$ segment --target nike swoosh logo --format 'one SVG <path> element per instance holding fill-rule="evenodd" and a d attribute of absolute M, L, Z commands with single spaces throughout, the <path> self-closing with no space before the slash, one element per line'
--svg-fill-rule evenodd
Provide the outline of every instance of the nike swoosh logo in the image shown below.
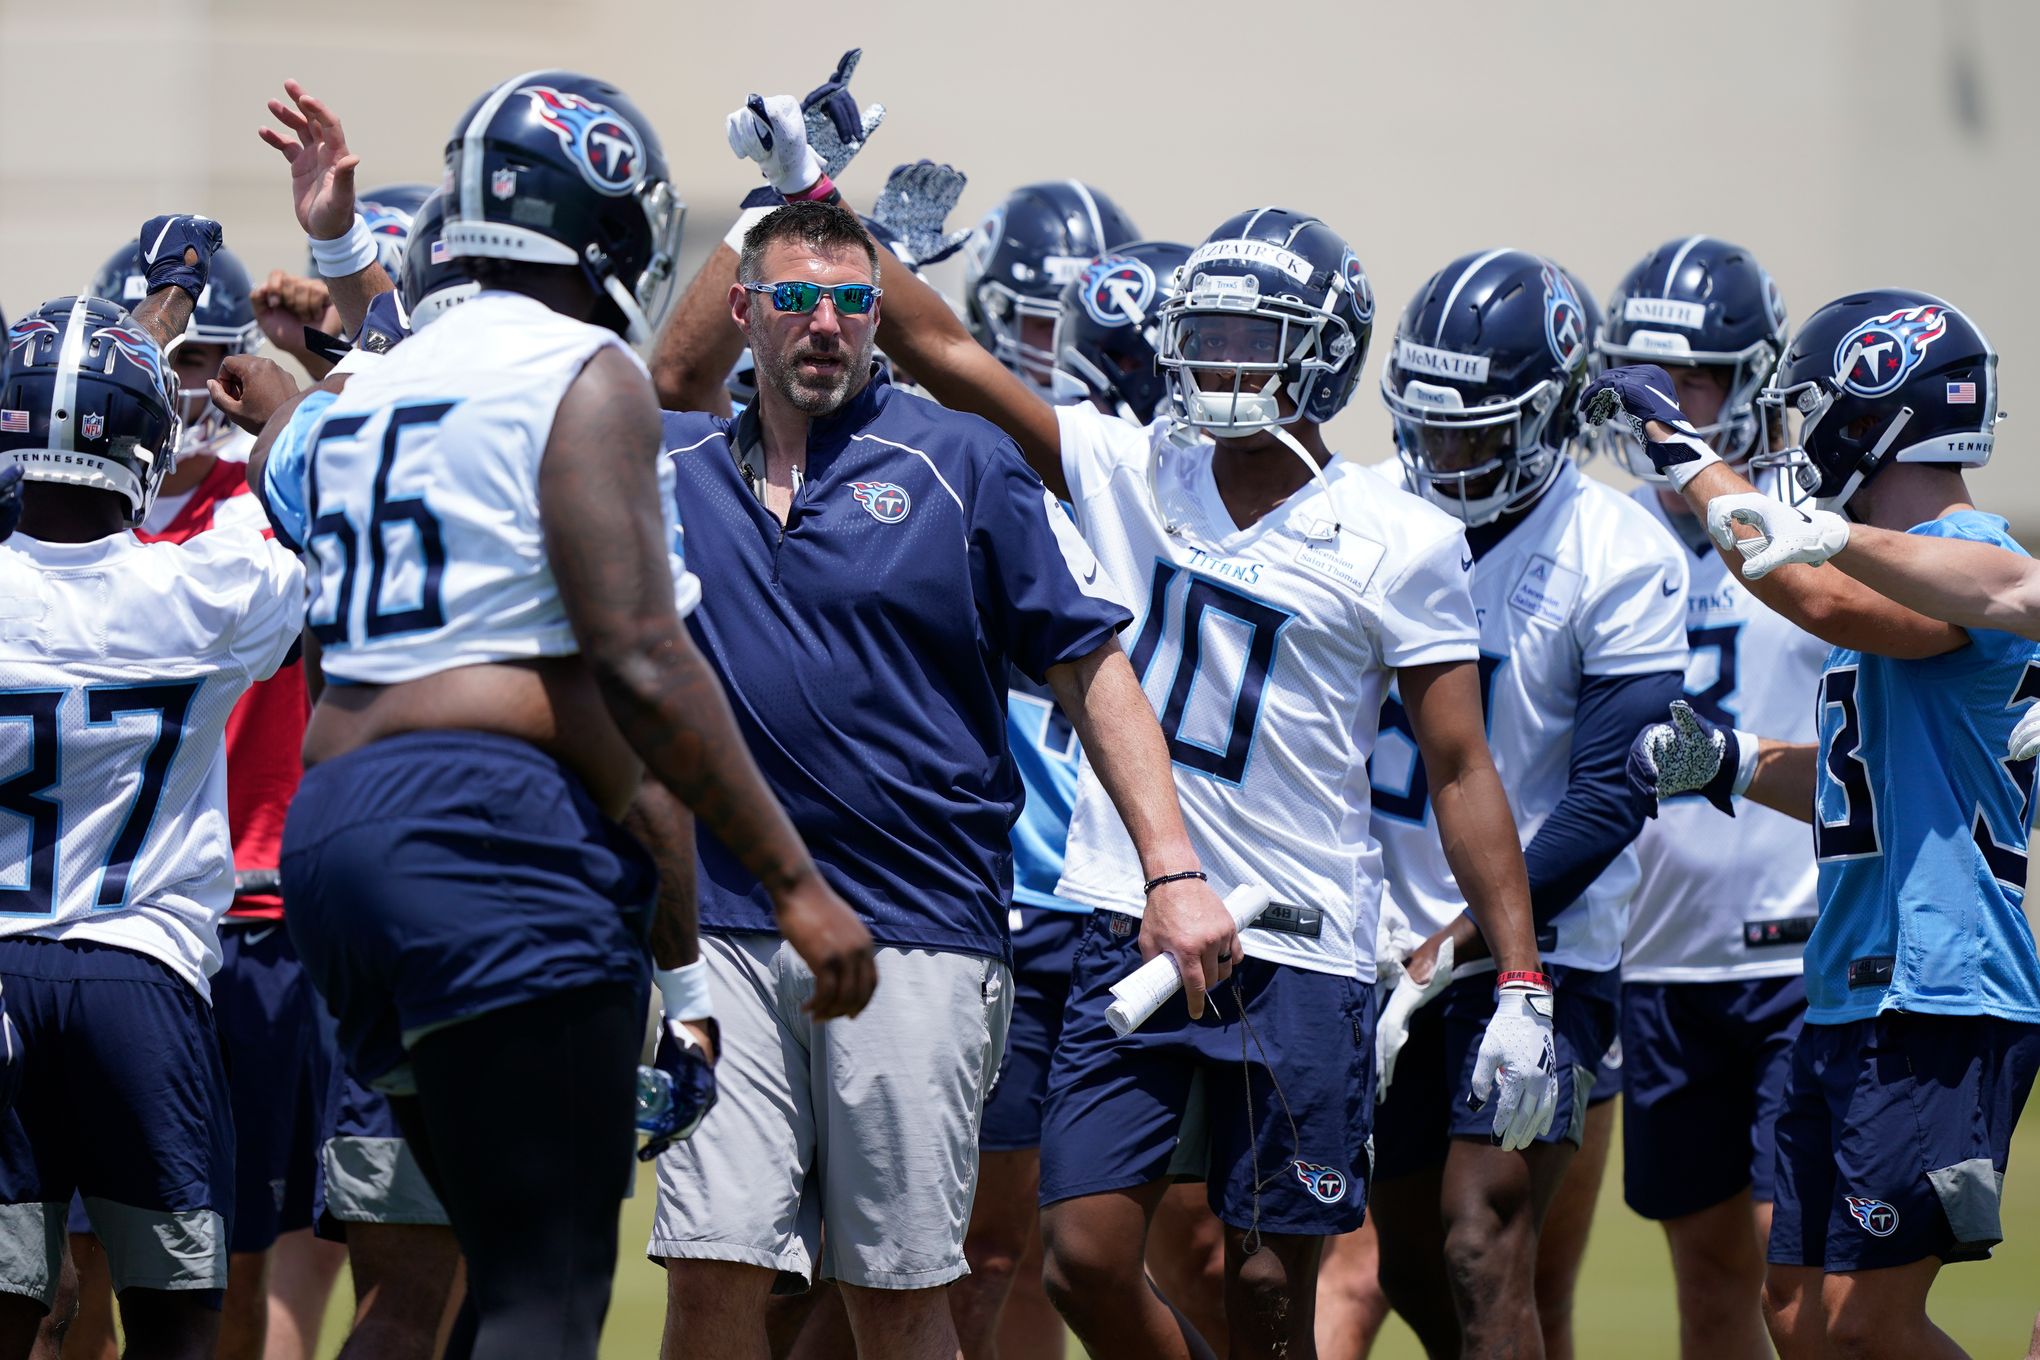
<path fill-rule="evenodd" d="M 250 931 L 244 936 L 244 944 L 251 946 L 256 944 L 267 938 L 274 933 L 277 927 L 272 926 L 258 930 Z"/>
<path fill-rule="evenodd" d="M 1649 384 L 1644 384 L 1646 390 L 1675 408 L 1680 404 L 1675 398 L 1665 394 Z"/>
<path fill-rule="evenodd" d="M 1462 571 L 1470 571 L 1473 564 L 1473 558 L 1469 555 L 1462 557 L 1461 565 Z"/>
<path fill-rule="evenodd" d="M 1094 583 L 1097 577 L 1099 569 L 1095 561 L 1088 573 L 1082 579 L 1083 585 L 1089 585 Z"/>
<path fill-rule="evenodd" d="M 1662 593 L 1664 597 L 1669 598 L 1677 593 L 1677 584 L 1667 579 L 1661 586 Z"/>

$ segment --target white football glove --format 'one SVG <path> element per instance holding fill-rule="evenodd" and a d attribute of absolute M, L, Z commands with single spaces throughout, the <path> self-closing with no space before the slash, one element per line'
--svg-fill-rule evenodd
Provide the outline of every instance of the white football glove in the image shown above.
<path fill-rule="evenodd" d="M 734 154 L 756 162 L 769 185 L 782 195 L 792 196 L 813 187 L 823 176 L 824 165 L 809 144 L 807 127 L 799 99 L 789 95 L 753 96 L 726 119 L 727 140 Z"/>
<path fill-rule="evenodd" d="M 2028 707 L 2015 725 L 2009 742 L 2008 755 L 2012 761 L 2031 759 L 2040 754 L 2040 702 Z"/>
<path fill-rule="evenodd" d="M 1377 985 L 1391 989 L 1400 982 L 1405 973 L 1405 960 L 1423 943 L 1424 937 L 1417 934 L 1411 926 L 1406 914 L 1384 894 L 1380 905 L 1377 927 L 1376 958 Z"/>
<path fill-rule="evenodd" d="M 1376 1032 L 1377 1102 L 1385 1101 L 1399 1053 L 1408 1038 L 1410 1019 L 1414 1012 L 1437 997 L 1452 980 L 1454 947 L 1450 937 L 1441 942 L 1429 980 L 1419 983 L 1398 963 L 1399 976 L 1378 1021 Z"/>
<path fill-rule="evenodd" d="M 1745 579 L 1759 580 L 1778 567 L 1790 564 L 1820 564 L 1847 546 L 1851 526 L 1843 516 L 1825 510 L 1794 507 L 1758 492 L 1715 497 L 1708 503 L 1707 520 L 1710 535 L 1721 548 L 1736 547 L 1746 558 L 1742 570 Z M 1757 536 L 1738 539 L 1733 532 L 1736 525 L 1757 529 Z"/>
<path fill-rule="evenodd" d="M 1550 1130 L 1555 1115 L 1557 1094 L 1552 991 L 1533 983 L 1512 981 L 1501 986 L 1495 1011 L 1482 1036 L 1471 1086 L 1477 1109 L 1495 1099 L 1493 1130 L 1498 1145 L 1508 1151 L 1520 1150 Z"/>

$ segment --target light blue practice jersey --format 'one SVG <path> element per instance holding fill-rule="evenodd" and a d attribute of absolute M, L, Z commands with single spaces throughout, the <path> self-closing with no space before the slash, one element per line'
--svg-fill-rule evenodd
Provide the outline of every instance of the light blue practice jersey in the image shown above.
<path fill-rule="evenodd" d="M 2036 763 L 2007 759 L 2008 735 L 2027 703 L 2040 697 L 2040 645 L 2006 632 L 1970 630 L 1968 644 L 1938 657 L 1903 661 L 1836 647 L 1827 659 L 1817 700 L 1820 755 L 1814 825 L 1821 909 L 1804 957 L 1811 1023 L 1844 1023 L 1892 1010 L 2040 1022 L 2040 960 L 2023 910 Z M 1914 528 L 1912 534 L 1986 542 L 2025 555 L 2001 517 L 1965 510 Z"/>
<path fill-rule="evenodd" d="M 1078 780 L 1080 745 L 1074 729 L 1047 689 L 1035 686 L 1016 673 L 1008 693 L 1008 740 L 1026 792 L 1023 809 L 1011 832 L 1014 872 L 1014 905 L 1086 913 L 1092 908 L 1054 895 L 1054 887 L 1061 876 Z"/>

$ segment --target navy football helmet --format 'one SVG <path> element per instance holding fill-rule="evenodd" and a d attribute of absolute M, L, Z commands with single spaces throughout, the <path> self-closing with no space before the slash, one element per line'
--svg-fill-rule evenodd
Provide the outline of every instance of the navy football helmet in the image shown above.
<path fill-rule="evenodd" d="M 677 262 L 685 208 L 672 186 L 661 144 L 649 121 L 620 89 L 603 81 L 559 69 L 513 76 L 484 94 L 457 123 L 447 147 L 449 207 L 442 235 L 449 256 L 579 268 L 598 295 L 609 298 L 618 312 L 609 324 L 636 345 L 648 344 L 678 288 Z"/>
<path fill-rule="evenodd" d="M 963 248 L 965 318 L 971 333 L 1011 371 L 1051 397 L 1074 399 L 1081 393 L 1057 389 L 1053 324 L 1061 313 L 1062 291 L 1093 259 L 1120 245 L 1136 240 L 1140 233 L 1109 196 L 1074 179 L 1028 185 L 1013 192 L 978 223 Z"/>
<path fill-rule="evenodd" d="M 1156 361 L 1162 307 L 1177 291 L 1177 273 L 1191 255 L 1190 247 L 1179 243 L 1155 241 L 1125 244 L 1091 262 L 1062 290 L 1054 332 L 1058 370 L 1082 385 L 1085 395 L 1108 411 L 1145 425 L 1152 420 L 1166 392 Z"/>
<path fill-rule="evenodd" d="M 1712 236 L 1696 235 L 1668 240 L 1629 269 L 1609 299 L 1610 321 L 1596 348 L 1610 363 L 1707 366 L 1721 369 L 1727 390 L 1718 420 L 1696 429 L 1726 461 L 1739 464 L 1757 450 L 1763 425 L 1754 401 L 1785 350 L 1788 336 L 1785 302 L 1774 280 L 1745 248 Z M 1643 479 L 1662 481 L 1632 437 L 1619 439 L 1630 471 Z"/>
<path fill-rule="evenodd" d="M 19 462 L 27 480 L 81 486 L 120 494 L 128 500 L 130 526 L 142 523 L 161 483 L 175 464 L 179 421 L 173 373 L 153 339 L 116 302 L 83 295 L 54 300 L 15 322 L 7 334 L 9 361 L 0 392 L 0 453 Z"/>
<path fill-rule="evenodd" d="M 1925 292 L 1888 288 L 1862 291 L 1831 302 L 1811 315 L 1793 338 L 1770 383 L 1757 397 L 1758 406 L 1798 416 L 1797 444 L 1777 453 L 1757 453 L 1752 465 L 1790 467 L 1800 490 L 1829 510 L 1840 510 L 1863 485 L 1893 461 L 1980 467 L 1990 460 L 1997 420 L 1996 352 L 1973 322 L 1950 304 Z"/>
<path fill-rule="evenodd" d="M 1237 436 L 1301 421 L 1324 423 L 1346 405 L 1358 381 L 1371 337 L 1375 305 L 1373 289 L 1349 243 L 1316 217 L 1282 208 L 1266 207 L 1229 217 L 1194 250 L 1180 272 L 1177 293 L 1164 304 L 1158 358 L 1176 420 L 1215 436 Z M 1212 378 L 1213 386 L 1200 383 L 1199 374 Z"/>
<path fill-rule="evenodd" d="M 413 331 L 419 330 L 479 291 L 479 286 L 441 239 L 449 204 L 445 192 L 434 192 L 417 209 L 399 272 L 393 275 L 408 313 L 408 324 Z"/>
<path fill-rule="evenodd" d="M 232 250 L 222 247 L 213 254 L 209 282 L 202 290 L 183 334 L 171 342 L 166 358 L 183 344 L 222 345 L 228 355 L 253 353 L 260 346 L 263 336 L 252 307 L 252 283 L 246 268 Z M 115 252 L 101 267 L 86 290 L 90 295 L 113 302 L 129 311 L 147 297 L 149 290 L 137 243 L 132 243 Z M 181 427 L 181 451 L 189 453 L 208 448 L 234 431 L 226 417 L 212 402 L 208 388 L 201 386 L 177 389 Z"/>
<path fill-rule="evenodd" d="M 1395 422 L 1396 443 L 1411 487 L 1471 525 L 1485 524 L 1531 504 L 1555 479 L 1577 428 L 1576 400 L 1587 378 L 1595 312 L 1573 275 L 1542 257 L 1519 250 L 1499 249 L 1465 255 L 1431 277 L 1407 306 L 1383 371 L 1381 395 Z"/>

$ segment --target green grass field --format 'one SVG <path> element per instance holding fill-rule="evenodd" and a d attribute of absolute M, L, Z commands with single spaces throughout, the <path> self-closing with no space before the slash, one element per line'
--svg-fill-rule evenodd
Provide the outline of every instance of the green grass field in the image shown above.
<path fill-rule="evenodd" d="M 1668 1258 L 1659 1228 L 1632 1215 L 1621 1202 L 1619 1137 L 1589 1248 L 1577 1313 L 1578 1350 L 1582 1358 L 1676 1356 L 1676 1311 Z M 1936 1287 L 1932 1311 L 1937 1322 L 1978 1358 L 2023 1356 L 2040 1298 L 2040 1118 L 2030 1112 L 2015 1141 L 2003 1218 L 2010 1240 L 1991 1261 L 1949 1268 Z M 648 1360 L 656 1354 L 664 1316 L 664 1273 L 641 1258 L 651 1216 L 653 1185 L 649 1172 L 640 1175 L 638 1196 L 626 1206 L 622 1231 L 622 1260 L 602 1354 L 606 1360 Z M 1419 1360 L 1422 1354 L 1410 1332 L 1394 1320 L 1373 1354 L 1381 1360 Z M 321 1356 L 336 1353 L 352 1300 L 344 1277 L 329 1318 Z"/>

